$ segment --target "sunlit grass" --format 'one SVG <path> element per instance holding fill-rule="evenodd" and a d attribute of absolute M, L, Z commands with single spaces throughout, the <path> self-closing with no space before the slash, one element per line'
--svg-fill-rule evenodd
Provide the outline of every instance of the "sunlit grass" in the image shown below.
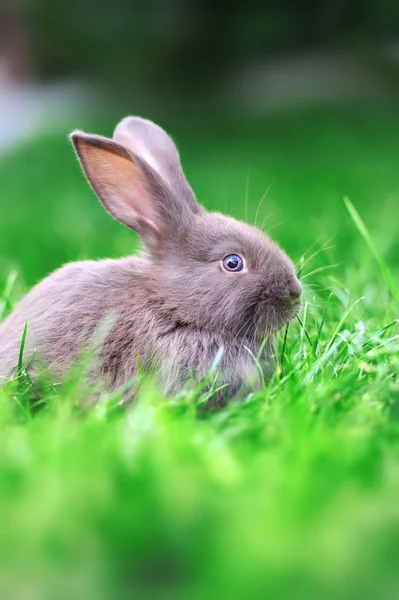
<path fill-rule="evenodd" d="M 141 390 L 134 405 L 120 405 L 124 390 L 112 394 L 87 388 L 82 381 L 82 365 L 77 365 L 66 382 L 50 382 L 45 374 L 33 384 L 22 361 L 0 396 L 0 596 L 6 598 L 144 598 L 148 597 L 393 598 L 398 595 L 397 568 L 399 557 L 399 444 L 398 439 L 399 361 L 399 308 L 396 295 L 398 271 L 392 195 L 399 193 L 396 146 L 366 118 L 364 123 L 342 116 L 320 117 L 316 128 L 313 115 L 291 120 L 291 134 L 283 123 L 270 125 L 269 152 L 275 145 L 277 157 L 268 169 L 286 177 L 285 183 L 275 183 L 262 203 L 277 211 L 276 223 L 284 211 L 287 222 L 273 232 L 295 258 L 305 287 L 302 314 L 279 337 L 277 372 L 262 390 L 217 412 L 205 412 L 200 408 L 210 395 L 201 388 L 189 388 L 175 398 L 163 399 L 151 380 L 143 377 Z M 37 181 L 36 208 L 41 220 L 36 231 L 23 223 L 31 201 L 13 180 L 9 169 L 19 170 L 22 155 L 34 158 L 39 142 L 7 159 L 9 209 L 5 206 L 2 236 L 17 222 L 21 224 L 20 244 L 10 247 L 3 240 L 1 313 L 4 318 L 25 287 L 21 280 L 44 276 L 56 259 L 77 259 L 80 240 L 86 239 L 85 255 L 122 254 L 131 243 L 131 235 L 104 218 L 94 198 L 63 155 L 60 170 L 65 174 L 49 179 L 42 205 Z M 262 177 L 261 145 L 268 123 L 257 132 L 231 135 L 229 141 L 237 156 L 212 132 L 200 137 L 198 155 L 186 139 L 188 161 L 183 160 L 209 206 L 216 207 L 222 178 L 214 172 L 218 156 L 228 181 L 228 173 L 242 185 L 230 189 L 230 211 L 243 218 L 248 162 L 252 163 L 248 186 L 248 216 L 262 218 L 259 199 L 274 178 Z M 59 248 L 68 234 L 57 224 L 56 193 L 64 199 L 63 215 L 71 205 L 72 222 L 78 202 L 82 204 L 83 223 L 77 222 L 70 246 Z M 347 156 L 336 141 L 337 132 L 360 150 L 350 170 L 346 167 Z M 292 147 L 301 148 L 304 130 L 309 131 L 304 153 L 293 164 Z M 23 189 L 35 188 L 35 177 L 28 167 Z M 95 392 L 101 400 L 89 410 L 85 400 Z M 377 123 L 388 121 L 390 135 L 397 122 L 376 114 Z M 217 359 L 210 379 L 217 389 Z M 345 170 L 347 191 L 337 183 Z M 358 139 L 374 140 L 364 150 Z M 206 147 L 210 155 L 196 164 Z M 371 195 L 379 195 L 378 212 Z M 52 144 L 44 155 L 51 161 Z M 289 147 L 280 149 L 280 136 Z M 367 177 L 371 196 L 363 185 Z M 79 192 L 75 200 L 68 187 Z M 350 192 L 351 203 L 342 201 Z M 317 174 L 309 167 L 317 162 Z M 232 163 L 242 165 L 233 172 Z"/>

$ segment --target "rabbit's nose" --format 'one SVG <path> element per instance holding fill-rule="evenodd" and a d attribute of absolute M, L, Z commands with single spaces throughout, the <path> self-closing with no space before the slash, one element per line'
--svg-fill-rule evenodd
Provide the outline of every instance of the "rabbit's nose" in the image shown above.
<path fill-rule="evenodd" d="M 302 286 L 298 279 L 295 278 L 290 281 L 288 292 L 288 297 L 290 301 L 292 304 L 296 304 L 300 301 L 302 293 Z"/>

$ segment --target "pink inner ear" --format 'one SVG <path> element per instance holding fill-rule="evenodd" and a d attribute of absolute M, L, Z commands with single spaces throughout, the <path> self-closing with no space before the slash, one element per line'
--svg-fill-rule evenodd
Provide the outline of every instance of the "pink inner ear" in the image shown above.
<path fill-rule="evenodd" d="M 83 140 L 79 141 L 78 152 L 90 183 L 107 210 L 118 220 L 129 227 L 140 232 L 143 222 L 159 233 L 158 219 L 148 181 L 141 167 L 135 163 L 131 157 L 121 155 L 121 148 L 115 145 L 114 149 L 110 141 L 104 146 L 97 143 L 93 145 L 90 140 Z"/>

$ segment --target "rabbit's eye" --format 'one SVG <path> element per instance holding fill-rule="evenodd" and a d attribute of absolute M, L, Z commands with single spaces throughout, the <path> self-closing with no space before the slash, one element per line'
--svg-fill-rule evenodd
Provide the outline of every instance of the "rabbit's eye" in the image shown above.
<path fill-rule="evenodd" d="M 222 262 L 223 267 L 226 271 L 233 272 L 239 272 L 243 270 L 244 266 L 244 262 L 242 258 L 238 255 L 236 254 L 232 254 L 225 257 Z"/>

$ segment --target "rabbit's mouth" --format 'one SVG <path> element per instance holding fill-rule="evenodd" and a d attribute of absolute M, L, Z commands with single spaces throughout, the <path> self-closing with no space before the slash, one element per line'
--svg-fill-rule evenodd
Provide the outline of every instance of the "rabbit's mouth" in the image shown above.
<path fill-rule="evenodd" d="M 263 340 L 265 336 L 277 333 L 280 330 L 296 317 L 300 310 L 301 304 L 300 300 L 298 299 L 294 302 L 288 303 L 283 300 L 273 302 L 269 301 L 265 301 L 258 305 L 255 310 L 253 316 L 253 329 L 255 338 Z"/>
<path fill-rule="evenodd" d="M 297 278 L 291 278 L 286 281 L 279 282 L 272 286 L 269 284 L 261 289 L 257 296 L 257 300 L 256 305 L 253 310 L 253 320 L 256 331 L 261 331 L 263 335 L 276 333 L 290 321 L 296 317 L 301 307 L 302 286 Z"/>

